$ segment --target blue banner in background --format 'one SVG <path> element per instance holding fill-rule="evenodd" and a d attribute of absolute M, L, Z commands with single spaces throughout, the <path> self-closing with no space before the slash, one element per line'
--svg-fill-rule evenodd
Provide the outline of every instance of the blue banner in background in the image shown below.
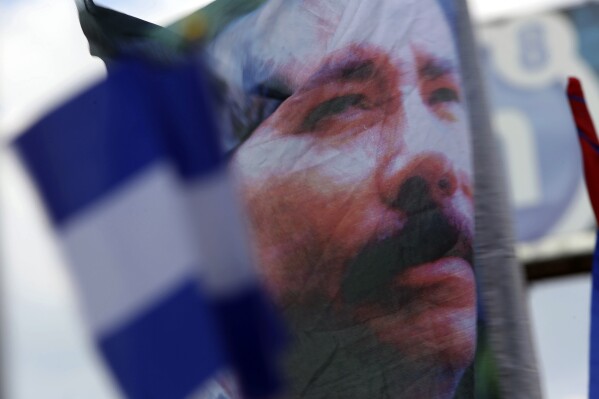
<path fill-rule="evenodd" d="M 581 7 L 543 13 L 521 18 L 504 20 L 482 26 L 480 30 L 481 46 L 481 63 L 485 70 L 487 87 L 493 110 L 494 127 L 503 153 L 511 188 L 515 224 L 519 242 L 530 242 L 557 235 L 593 230 L 594 223 L 585 191 L 575 130 L 563 92 L 567 75 L 579 75 L 587 88 L 591 109 L 599 110 L 591 104 L 599 102 L 597 79 L 599 57 L 596 50 L 599 39 L 599 5 L 589 4 Z"/>

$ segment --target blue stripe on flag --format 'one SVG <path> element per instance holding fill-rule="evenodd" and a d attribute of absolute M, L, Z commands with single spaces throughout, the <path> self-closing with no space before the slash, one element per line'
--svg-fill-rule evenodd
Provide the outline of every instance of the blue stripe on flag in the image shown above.
<path fill-rule="evenodd" d="M 243 389 L 244 397 L 259 398 L 266 397 L 281 389 L 280 373 L 277 369 L 278 363 L 278 357 L 287 339 L 275 309 L 258 285 L 247 288 L 233 297 L 221 298 L 214 304 L 215 312 L 223 339 L 228 350 L 231 364 L 237 372 Z"/>
<path fill-rule="evenodd" d="M 588 144 L 596 151 L 599 152 L 599 146 L 592 141 L 582 129 L 577 128 L 577 131 L 580 138 L 581 138 Z"/>
<path fill-rule="evenodd" d="M 586 104 L 586 102 L 584 98 L 573 94 L 568 94 L 568 96 L 570 99 L 580 103 Z"/>
<path fill-rule="evenodd" d="M 100 84 L 58 109 L 16 140 L 16 146 L 30 173 L 37 183 L 53 221 L 59 225 L 86 206 L 100 198 L 127 178 L 161 156 L 161 148 L 148 132 L 151 127 L 149 120 L 139 117 L 136 101 L 129 101 L 136 91 L 121 91 L 120 104 L 111 104 L 111 85 Z M 109 126 L 116 123 L 118 118 L 118 126 Z M 115 111 L 120 115 L 112 115 Z"/>
<path fill-rule="evenodd" d="M 173 158 L 183 179 L 194 179 L 214 170 L 224 162 L 223 153 L 221 149 L 213 104 L 209 94 L 213 92 L 208 86 L 202 66 L 199 62 L 180 65 L 176 73 L 167 74 L 158 72 L 152 79 L 152 86 L 159 90 L 158 97 L 162 100 L 154 111 L 161 119 L 161 127 L 163 132 L 169 132 L 165 138 L 169 153 Z M 143 71 L 148 70 L 147 65 L 142 65 L 138 68 Z M 181 101 L 172 101 L 179 98 Z"/>
<path fill-rule="evenodd" d="M 128 398 L 158 399 L 183 398 L 197 390 L 210 377 L 225 366 L 225 361 L 220 340 L 215 329 L 214 319 L 207 301 L 201 296 L 195 281 L 190 280 L 175 290 L 171 295 L 126 326 L 100 339 L 99 346 L 119 383 Z"/>
<path fill-rule="evenodd" d="M 213 171 L 223 163 L 214 119 L 206 92 L 206 85 L 192 65 L 182 67 L 175 73 L 165 73 L 160 68 L 129 60 L 114 69 L 105 82 L 98 84 L 53 112 L 16 140 L 15 144 L 30 172 L 36 181 L 54 222 L 59 225 L 90 204 L 100 199 L 136 173 L 140 172 L 153 161 L 170 159 L 184 179 L 192 179 Z"/>

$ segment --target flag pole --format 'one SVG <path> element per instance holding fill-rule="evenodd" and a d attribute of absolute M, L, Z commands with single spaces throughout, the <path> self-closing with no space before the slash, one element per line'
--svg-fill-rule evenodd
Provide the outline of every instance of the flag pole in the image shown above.
<path fill-rule="evenodd" d="M 492 132 L 491 120 L 484 91 L 483 79 L 480 72 L 476 42 L 465 0 L 456 0 L 459 20 L 464 22 L 458 25 L 459 47 L 462 72 L 469 82 L 466 94 L 470 112 L 469 116 L 472 134 L 475 178 L 475 266 L 480 287 L 480 298 L 486 316 L 489 341 L 498 372 L 501 397 L 534 399 L 542 397 L 539 377 L 533 345 L 525 289 L 524 272 L 515 255 L 515 240 L 513 233 L 506 181 L 498 152 L 498 147 Z"/>

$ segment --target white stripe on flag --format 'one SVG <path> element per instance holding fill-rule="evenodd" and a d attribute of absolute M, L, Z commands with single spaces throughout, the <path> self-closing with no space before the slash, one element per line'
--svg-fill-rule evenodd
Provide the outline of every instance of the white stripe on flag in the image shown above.
<path fill-rule="evenodd" d="M 249 247 L 247 230 L 240 210 L 241 206 L 236 200 L 236 195 L 230 178 L 226 170 L 222 169 L 220 171 L 201 178 L 193 182 L 188 191 L 189 206 L 194 219 L 195 233 L 198 238 L 199 247 L 208 267 L 201 267 L 200 271 L 203 287 L 208 295 L 220 297 L 226 296 L 240 292 L 248 285 L 257 284 L 251 253 Z"/>
<path fill-rule="evenodd" d="M 206 294 L 215 298 L 237 293 L 247 286 L 257 283 L 242 219 L 231 182 L 224 170 L 199 179 L 186 187 L 166 163 L 159 163 L 127 182 L 122 187 L 76 217 L 61 229 L 61 237 L 83 300 L 91 330 L 96 334 L 103 334 L 150 306 L 191 275 L 199 276 Z"/>
<path fill-rule="evenodd" d="M 74 276 L 77 280 L 92 332 L 97 335 L 108 332 L 139 312 L 149 307 L 194 272 L 195 265 L 199 263 L 199 252 L 196 248 L 185 217 L 180 188 L 174 173 L 166 164 L 159 164 L 130 180 L 119 189 L 72 220 L 60 231 Z"/>

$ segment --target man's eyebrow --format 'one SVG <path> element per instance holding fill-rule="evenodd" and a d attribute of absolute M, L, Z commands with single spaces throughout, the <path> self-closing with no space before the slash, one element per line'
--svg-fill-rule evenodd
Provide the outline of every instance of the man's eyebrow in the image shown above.
<path fill-rule="evenodd" d="M 368 80 L 373 76 L 375 72 L 375 68 L 373 60 L 367 59 L 365 60 L 361 60 L 358 62 L 353 62 L 348 65 L 342 65 L 338 67 L 337 72 L 337 79 L 344 81 L 355 81 L 359 82 Z"/>
<path fill-rule="evenodd" d="M 441 78 L 450 74 L 454 71 L 454 67 L 450 61 L 443 59 L 437 59 L 431 58 L 425 61 L 424 65 L 419 68 L 418 72 L 421 79 L 431 80 L 435 80 Z"/>
<path fill-rule="evenodd" d="M 340 60 L 326 65 L 311 78 L 310 86 L 313 86 L 333 81 L 342 83 L 351 82 L 365 82 L 373 78 L 376 73 L 376 69 L 375 62 L 371 59 L 358 59 L 346 60 Z"/>

